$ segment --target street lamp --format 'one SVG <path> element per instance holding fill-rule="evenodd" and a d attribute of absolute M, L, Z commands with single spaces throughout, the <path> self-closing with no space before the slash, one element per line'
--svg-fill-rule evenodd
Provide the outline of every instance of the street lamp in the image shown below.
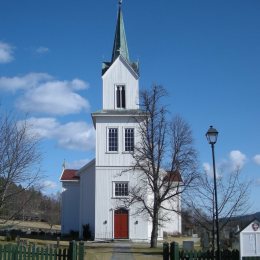
<path fill-rule="evenodd" d="M 213 126 L 210 126 L 210 127 L 206 134 L 206 137 L 208 141 L 211 146 L 212 150 L 213 169 L 214 179 L 214 183 L 215 201 L 215 209 L 216 223 L 217 241 L 217 259 L 220 260 L 221 258 L 220 250 L 219 231 L 219 227 L 218 210 L 218 206 L 217 193 L 216 174 L 215 163 L 214 144 L 217 142 L 218 132 Z"/>

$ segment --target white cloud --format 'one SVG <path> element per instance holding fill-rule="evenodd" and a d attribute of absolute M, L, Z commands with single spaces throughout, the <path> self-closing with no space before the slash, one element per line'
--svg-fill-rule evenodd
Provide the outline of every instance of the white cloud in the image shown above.
<path fill-rule="evenodd" d="M 4 77 L 0 77 L 0 90 L 15 92 L 19 90 L 24 90 L 24 93 L 19 98 L 16 103 L 17 108 L 25 112 L 38 113 L 42 113 L 54 115 L 64 115 L 78 113 L 84 110 L 88 110 L 90 106 L 88 101 L 75 92 L 88 88 L 88 83 L 76 78 L 71 81 L 63 81 L 55 80 L 51 75 L 44 73 L 30 73 L 23 76 L 10 77 L 12 78 Z"/>
<path fill-rule="evenodd" d="M 58 187 L 57 183 L 49 180 L 47 180 L 43 182 L 43 188 L 46 189 L 56 189 Z"/>
<path fill-rule="evenodd" d="M 245 154 L 238 150 L 234 150 L 229 153 L 229 158 L 227 159 L 223 159 L 218 163 L 216 163 L 216 174 L 217 178 L 221 178 L 222 177 L 224 173 L 231 173 L 237 170 L 240 170 L 245 164 L 247 159 Z M 202 167 L 204 171 L 208 176 L 213 177 L 213 173 L 212 164 L 206 162 L 202 164 Z"/>
<path fill-rule="evenodd" d="M 26 92 L 25 96 L 19 99 L 17 103 L 17 107 L 23 111 L 28 112 L 44 113 L 48 114 L 59 115 L 63 115 L 75 113 L 79 113 L 81 110 L 85 110 L 89 109 L 89 105 L 88 101 L 83 98 L 78 94 L 73 91 L 82 88 L 83 82 L 79 80 L 70 82 L 64 81 L 54 81 L 45 83 L 41 85 Z"/>
<path fill-rule="evenodd" d="M 77 122 L 71 122 L 63 124 L 59 123 L 55 118 L 31 118 L 26 121 L 30 125 L 30 129 L 32 134 L 36 134 L 39 138 L 53 139 L 57 140 L 59 146 L 67 149 L 76 150 L 93 150 L 95 146 L 95 132 L 94 128 L 86 123 L 81 121 Z"/>
<path fill-rule="evenodd" d="M 85 165 L 91 160 L 88 159 L 83 159 L 79 160 L 71 162 L 66 162 L 65 164 L 67 169 L 79 169 Z"/>
<path fill-rule="evenodd" d="M 203 166 L 203 169 L 208 176 L 212 178 L 213 178 L 214 174 L 213 176 L 213 169 L 212 167 L 209 163 L 205 162 L 207 163 L 203 163 L 202 168 Z M 216 168 L 216 178 L 220 178 L 221 176 L 218 171 L 218 168 Z"/>
<path fill-rule="evenodd" d="M 30 73 L 23 76 L 7 77 L 0 77 L 0 90 L 2 90 L 14 92 L 20 90 L 27 90 L 33 88 L 37 88 L 42 82 L 51 81 L 53 77 L 46 73 Z"/>
<path fill-rule="evenodd" d="M 256 164 L 260 165 L 260 154 L 258 154 L 254 156 L 253 159 Z"/>
<path fill-rule="evenodd" d="M 42 46 L 41 46 L 37 48 L 36 51 L 38 54 L 44 54 L 49 52 L 50 51 L 49 48 Z"/>
<path fill-rule="evenodd" d="M 243 168 L 243 167 L 246 162 L 246 155 L 241 152 L 238 150 L 234 150 L 232 151 L 231 151 L 229 155 L 231 162 L 231 166 L 233 170 L 239 169 Z"/>
<path fill-rule="evenodd" d="M 211 167 L 209 163 L 203 163 L 203 170 L 208 174 L 206 175 L 212 176 L 212 172 Z"/>
<path fill-rule="evenodd" d="M 11 45 L 4 42 L 0 41 L 0 63 L 8 63 L 12 61 L 14 59 L 13 54 L 13 49 L 14 49 Z"/>

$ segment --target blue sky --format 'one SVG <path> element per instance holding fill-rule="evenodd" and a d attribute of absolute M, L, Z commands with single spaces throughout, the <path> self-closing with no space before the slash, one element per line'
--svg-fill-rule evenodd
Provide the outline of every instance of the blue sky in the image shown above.
<path fill-rule="evenodd" d="M 260 210 L 258 199 L 260 195 L 260 127 L 259 117 L 260 107 L 260 0 L 221 0 L 217 1 L 199 0 L 170 0 L 156 1 L 124 0 L 123 5 L 123 12 L 130 56 L 131 60 L 139 60 L 141 69 L 140 88 L 148 87 L 155 83 L 162 84 L 169 92 L 167 103 L 173 114 L 179 114 L 189 122 L 193 130 L 196 148 L 198 149 L 201 166 L 208 168 L 211 163 L 211 150 L 205 138 L 205 133 L 211 124 L 219 130 L 219 137 L 216 147 L 216 160 L 218 165 L 228 164 L 241 166 L 242 178 L 253 180 L 251 195 L 252 212 Z M 88 1 L 82 0 L 47 0 L 43 1 L 27 0 L 2 0 L 0 14 L 1 19 L 0 28 L 0 100 L 2 107 L 16 112 L 22 118 L 26 112 L 29 121 L 34 123 L 34 129 L 42 138 L 42 149 L 44 156 L 42 167 L 49 183 L 49 193 L 59 189 L 59 178 L 64 158 L 68 167 L 78 167 L 94 157 L 94 134 L 90 113 L 101 108 L 102 95 L 101 68 L 102 61 L 108 61 L 111 57 L 117 10 L 117 0 Z"/>

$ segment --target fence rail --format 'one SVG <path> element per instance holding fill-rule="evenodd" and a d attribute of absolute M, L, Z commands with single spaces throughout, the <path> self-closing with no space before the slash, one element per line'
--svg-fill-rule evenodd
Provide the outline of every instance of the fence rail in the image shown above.
<path fill-rule="evenodd" d="M 40 247 L 35 245 L 27 246 L 12 244 L 0 245 L 0 259 L 13 260 L 70 260 L 84 260 L 84 242 L 80 242 L 78 245 L 75 241 L 71 241 L 69 247 L 70 248 L 64 248 Z"/>

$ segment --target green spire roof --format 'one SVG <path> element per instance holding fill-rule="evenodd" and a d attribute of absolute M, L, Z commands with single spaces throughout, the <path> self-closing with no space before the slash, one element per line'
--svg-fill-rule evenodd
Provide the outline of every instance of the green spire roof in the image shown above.
<path fill-rule="evenodd" d="M 123 16 L 121 8 L 121 1 L 119 1 L 119 5 L 117 21 L 116 29 L 115 33 L 113 49 L 112 58 L 111 62 L 113 63 L 119 55 L 123 56 L 127 61 L 130 61 L 129 56 L 125 31 L 124 25 Z"/>
<path fill-rule="evenodd" d="M 122 0 L 119 0 L 119 4 L 117 21 L 115 34 L 113 48 L 112 58 L 110 62 L 103 62 L 102 65 L 102 76 L 107 71 L 117 58 L 121 55 L 127 62 L 135 72 L 139 75 L 139 63 L 137 62 L 131 62 L 129 56 L 125 31 L 123 17 L 121 8 Z"/>

